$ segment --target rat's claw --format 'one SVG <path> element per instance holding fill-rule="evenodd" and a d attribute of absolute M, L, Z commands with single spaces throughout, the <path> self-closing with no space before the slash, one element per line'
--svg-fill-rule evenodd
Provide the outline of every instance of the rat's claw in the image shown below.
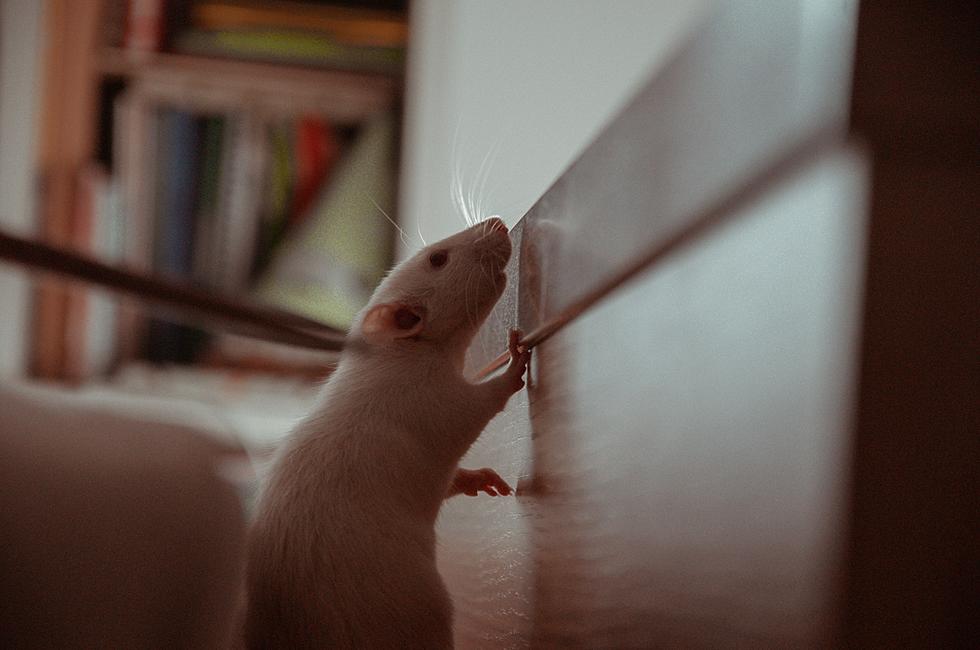
<path fill-rule="evenodd" d="M 491 496 L 509 495 L 512 491 L 509 485 L 493 470 L 489 468 L 483 468 L 476 470 L 470 470 L 459 468 L 454 479 L 454 485 L 463 493 L 470 496 L 476 496 L 480 490 Z"/>
<path fill-rule="evenodd" d="M 519 378 L 523 375 L 530 359 L 530 350 L 525 346 L 519 343 L 522 334 L 520 330 L 516 329 L 510 330 L 508 346 L 511 359 L 509 368 L 509 372 Z M 524 386 L 522 381 L 521 386 Z"/>
<path fill-rule="evenodd" d="M 481 489 L 492 496 L 503 495 L 508 495 L 512 492 L 510 486 L 493 470 L 489 468 L 484 468 L 479 470 L 482 476 L 483 482 Z"/>
<path fill-rule="evenodd" d="M 490 470 L 492 477 L 491 486 L 501 495 L 507 496 L 511 494 L 512 490 L 508 484 L 494 471 Z"/>
<path fill-rule="evenodd" d="M 519 344 L 522 334 L 519 329 L 510 329 L 509 335 L 508 348 L 512 359 L 521 356 L 522 347 Z"/>

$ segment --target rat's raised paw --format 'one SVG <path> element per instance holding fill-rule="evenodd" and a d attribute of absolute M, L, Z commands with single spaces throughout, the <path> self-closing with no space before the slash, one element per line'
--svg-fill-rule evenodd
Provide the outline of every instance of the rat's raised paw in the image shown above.
<path fill-rule="evenodd" d="M 493 470 L 489 468 L 484 468 L 473 470 L 458 468 L 450 487 L 450 496 L 461 493 L 470 496 L 476 496 L 480 490 L 491 496 L 510 495 L 513 489 Z"/>
<path fill-rule="evenodd" d="M 530 361 L 531 353 L 527 347 L 519 344 L 521 336 L 520 330 L 512 329 L 509 334 L 508 347 L 511 359 L 508 367 L 505 372 L 505 377 L 507 377 L 513 392 L 517 391 L 524 387 L 525 383 L 523 377 Z"/>

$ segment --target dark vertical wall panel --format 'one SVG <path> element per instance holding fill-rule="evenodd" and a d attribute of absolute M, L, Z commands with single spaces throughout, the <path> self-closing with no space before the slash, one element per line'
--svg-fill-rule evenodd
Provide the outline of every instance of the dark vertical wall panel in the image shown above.
<path fill-rule="evenodd" d="M 861 4 L 854 77 L 853 128 L 865 138 L 874 156 L 860 402 L 855 451 L 853 522 L 850 543 L 847 637 L 850 647 L 977 647 L 980 558 L 977 531 L 977 470 L 980 457 L 980 364 L 980 284 L 977 265 L 980 246 L 980 47 L 980 3 L 958 0 L 939 3 L 920 0 L 897 3 L 866 1 Z"/>

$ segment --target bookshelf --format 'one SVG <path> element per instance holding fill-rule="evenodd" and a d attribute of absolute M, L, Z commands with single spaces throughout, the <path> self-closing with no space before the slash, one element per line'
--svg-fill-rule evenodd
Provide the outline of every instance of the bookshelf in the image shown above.
<path fill-rule="evenodd" d="M 46 243 L 223 295 L 238 295 L 302 313 L 341 328 L 391 260 L 393 236 L 374 204 L 393 215 L 407 19 L 404 2 L 274 2 L 199 0 L 45 0 L 46 42 L 38 164 L 39 234 Z M 146 314 L 127 300 L 116 300 L 55 279 L 42 278 L 35 292 L 30 372 L 35 378 L 78 383 L 134 359 L 195 364 L 240 355 L 241 345 L 222 346 L 199 331 Z M 286 361 L 308 371 L 307 360 Z M 268 367 L 252 358 L 242 365 Z"/>

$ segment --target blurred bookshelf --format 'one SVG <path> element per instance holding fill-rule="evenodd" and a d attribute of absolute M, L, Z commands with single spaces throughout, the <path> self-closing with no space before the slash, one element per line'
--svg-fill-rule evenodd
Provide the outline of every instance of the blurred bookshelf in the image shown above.
<path fill-rule="evenodd" d="M 406 2 L 376 0 L 327 2 L 218 0 L 45 0 L 47 38 L 38 167 L 40 235 L 45 241 L 95 258 L 228 296 L 243 296 L 345 329 L 392 260 L 393 230 L 385 213 L 395 219 L 400 115 L 408 31 Z M 47 277 L 37 284 L 30 369 L 36 378 L 77 383 L 105 376 L 129 364 L 188 365 L 315 375 L 323 360 L 295 350 L 283 350 L 210 333 L 144 311 L 131 301 Z"/>

